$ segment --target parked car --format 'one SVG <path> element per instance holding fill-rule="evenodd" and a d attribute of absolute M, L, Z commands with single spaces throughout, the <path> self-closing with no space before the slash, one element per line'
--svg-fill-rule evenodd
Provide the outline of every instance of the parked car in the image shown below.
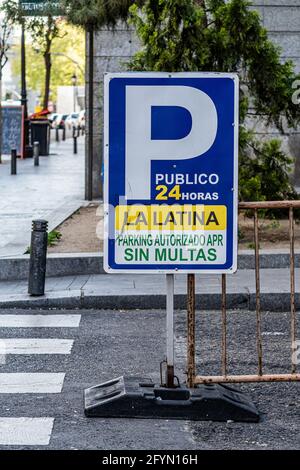
<path fill-rule="evenodd" d="M 58 113 L 53 113 L 49 116 L 48 120 L 49 119 L 50 124 L 52 128 L 55 128 L 55 123 L 59 115 Z"/>
<path fill-rule="evenodd" d="M 86 118 L 85 120 L 86 112 L 87 111 L 83 110 L 81 111 L 80 111 L 78 120 L 78 124 L 79 128 L 83 131 L 85 130 L 85 126 Z"/>
<path fill-rule="evenodd" d="M 56 119 L 55 122 L 55 128 L 62 129 L 66 129 L 66 127 L 65 122 L 68 116 L 68 114 L 59 114 Z"/>
<path fill-rule="evenodd" d="M 79 113 L 73 113 L 69 115 L 68 115 L 65 121 L 65 122 L 67 129 L 73 129 L 73 127 L 77 128 L 78 126 Z"/>

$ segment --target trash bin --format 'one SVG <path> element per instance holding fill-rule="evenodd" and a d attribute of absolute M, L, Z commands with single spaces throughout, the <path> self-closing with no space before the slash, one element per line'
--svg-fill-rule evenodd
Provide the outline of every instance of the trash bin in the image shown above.
<path fill-rule="evenodd" d="M 39 142 L 39 146 L 40 152 L 38 153 L 42 156 L 49 156 L 50 140 L 50 124 L 48 120 L 42 119 L 36 120 L 31 120 L 31 145 L 33 146 L 34 142 Z"/>

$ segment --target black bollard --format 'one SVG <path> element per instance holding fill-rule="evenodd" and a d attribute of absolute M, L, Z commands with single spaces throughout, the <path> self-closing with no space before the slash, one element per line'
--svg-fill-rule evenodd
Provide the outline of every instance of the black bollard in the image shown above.
<path fill-rule="evenodd" d="M 78 153 L 77 144 L 77 132 L 75 126 L 73 128 L 73 140 L 74 146 L 73 146 L 74 148 L 73 153 L 76 154 Z"/>
<path fill-rule="evenodd" d="M 16 149 L 12 149 L 11 152 L 11 175 L 16 175 L 17 173 L 17 153 Z"/>
<path fill-rule="evenodd" d="M 74 154 L 77 154 L 78 153 L 77 148 L 77 138 L 75 135 L 74 140 Z"/>
<path fill-rule="evenodd" d="M 58 127 L 55 128 L 56 142 L 59 142 L 60 141 L 59 136 L 59 131 Z"/>
<path fill-rule="evenodd" d="M 34 142 L 33 147 L 34 164 L 34 166 L 39 166 L 39 142 Z"/>
<path fill-rule="evenodd" d="M 48 228 L 48 222 L 44 220 L 35 220 L 32 224 L 31 246 L 30 257 L 30 265 L 29 274 L 28 293 L 32 296 L 43 296 L 45 292 L 46 263 L 47 256 Z"/>
<path fill-rule="evenodd" d="M 62 140 L 65 141 L 66 139 L 66 129 L 64 125 L 63 129 L 63 133 Z"/>

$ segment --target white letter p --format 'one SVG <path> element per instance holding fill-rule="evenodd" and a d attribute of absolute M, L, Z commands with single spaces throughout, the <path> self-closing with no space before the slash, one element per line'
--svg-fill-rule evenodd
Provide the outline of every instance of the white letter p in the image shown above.
<path fill-rule="evenodd" d="M 187 86 L 126 86 L 126 160 L 125 164 L 126 192 L 125 196 L 127 200 L 149 200 L 151 196 L 151 160 L 177 160 L 190 159 L 201 155 L 208 151 L 215 141 L 218 125 L 217 111 L 212 100 L 207 94 L 196 88 Z M 154 106 L 158 107 L 162 106 L 179 107 L 186 109 L 190 114 L 192 119 L 192 125 L 189 134 L 182 138 L 171 140 L 151 140 L 151 111 Z"/>

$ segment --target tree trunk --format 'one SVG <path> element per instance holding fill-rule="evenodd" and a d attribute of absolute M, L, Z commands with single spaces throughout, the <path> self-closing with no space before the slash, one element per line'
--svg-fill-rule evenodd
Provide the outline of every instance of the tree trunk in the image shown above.
<path fill-rule="evenodd" d="M 196 0 L 196 3 L 203 8 L 204 14 L 204 27 L 207 28 L 208 24 L 207 12 L 206 9 L 205 0 Z"/>
<path fill-rule="evenodd" d="M 45 87 L 43 104 L 43 108 L 46 109 L 48 108 L 49 97 L 50 93 L 51 73 L 52 64 L 51 59 L 51 55 L 50 50 L 44 54 L 45 70 Z"/>
<path fill-rule="evenodd" d="M 51 56 L 52 36 L 51 27 L 52 23 L 52 19 L 49 15 L 48 20 L 48 29 L 46 33 L 46 45 L 44 53 L 45 73 L 45 85 L 44 96 L 43 107 L 44 109 L 48 109 L 48 105 L 50 92 L 51 76 L 51 71 L 52 65 Z"/>

